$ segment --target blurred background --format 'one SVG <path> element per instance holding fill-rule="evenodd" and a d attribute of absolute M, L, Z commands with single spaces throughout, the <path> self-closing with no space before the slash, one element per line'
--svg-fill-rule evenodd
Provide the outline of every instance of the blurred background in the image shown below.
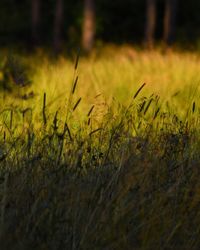
<path fill-rule="evenodd" d="M 151 49 L 155 44 L 160 44 L 169 47 L 174 44 L 180 47 L 194 49 L 200 49 L 200 17 L 199 13 L 200 7 L 200 0 L 194 0 L 187 1 L 175 0 L 116 0 L 114 1 L 102 0 L 13 0 L 0 0 L 0 47 L 15 47 L 30 50 L 35 47 L 46 47 L 58 53 L 64 50 L 80 47 L 86 52 L 90 52 L 93 47 L 101 46 L 106 43 L 112 43 L 119 44 L 128 43 L 137 46 L 144 46 Z"/>

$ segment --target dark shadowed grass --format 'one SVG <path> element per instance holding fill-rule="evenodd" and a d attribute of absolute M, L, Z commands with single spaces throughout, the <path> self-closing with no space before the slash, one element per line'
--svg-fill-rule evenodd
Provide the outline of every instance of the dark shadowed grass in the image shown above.
<path fill-rule="evenodd" d="M 95 106 L 91 107 L 83 122 L 74 121 L 72 113 L 77 109 L 81 98 L 68 108 L 68 121 L 59 116 L 59 109 L 53 116 L 48 116 L 47 101 L 48 97 L 44 94 L 43 105 L 39 119 L 41 125 L 35 127 L 31 119 L 24 114 L 22 123 L 20 122 L 18 110 L 14 108 L 1 111 L 0 168 L 0 236 L 1 249 L 117 249 L 196 249 L 200 248 L 199 233 L 200 214 L 199 209 L 199 168 L 200 164 L 199 151 L 199 117 L 195 113 L 195 101 L 191 107 L 191 114 L 183 121 L 177 116 L 160 108 L 160 104 L 157 96 L 152 95 L 148 98 L 136 97 L 140 92 L 141 86 L 128 107 L 114 104 L 106 111 L 102 120 L 95 121 L 92 113 Z M 88 124 L 88 116 L 92 120 Z"/>
<path fill-rule="evenodd" d="M 181 96 L 181 91 L 175 92 L 171 98 L 162 99 L 157 94 L 145 92 L 148 85 L 143 84 L 131 94 L 131 98 L 122 104 L 115 100 L 110 104 L 100 102 L 89 104 L 87 109 L 82 108 L 88 97 L 80 96 L 78 89 L 78 56 L 75 62 L 71 85 L 68 96 L 64 101 L 63 107 L 60 94 L 53 99 L 45 90 L 34 101 L 19 99 L 16 103 L 15 96 L 5 101 L 0 108 L 0 245 L 2 250 L 51 249 L 115 250 L 150 249 L 199 249 L 200 217 L 199 207 L 200 201 L 200 184 L 199 129 L 200 125 L 199 112 L 198 92 L 192 88 L 190 98 L 186 98 L 187 93 Z"/>

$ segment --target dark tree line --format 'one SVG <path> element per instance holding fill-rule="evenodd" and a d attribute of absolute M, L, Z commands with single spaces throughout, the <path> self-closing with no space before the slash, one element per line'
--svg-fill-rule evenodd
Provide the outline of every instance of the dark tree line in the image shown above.
<path fill-rule="evenodd" d="M 93 48 L 95 36 L 96 22 L 95 4 L 95 0 L 84 0 L 83 12 L 82 31 L 82 46 L 85 51 L 88 52 Z M 165 0 L 164 26 L 163 33 L 163 40 L 168 47 L 173 43 L 175 33 L 176 17 L 177 0 Z M 156 4 L 157 0 L 146 0 L 146 16 L 145 39 L 145 43 L 148 48 L 152 48 L 154 43 L 154 36 L 156 24 Z M 61 30 L 62 25 L 64 4 L 64 0 L 56 0 L 55 5 L 55 11 L 53 33 L 53 43 L 54 49 L 57 53 L 61 50 L 62 36 L 62 28 Z M 39 36 L 38 33 L 38 28 L 40 20 L 40 0 L 32 0 L 32 39 L 35 44 L 37 44 Z"/>
<path fill-rule="evenodd" d="M 82 39 L 82 46 L 85 51 L 88 52 L 93 48 L 94 42 L 96 25 L 95 18 L 95 0 L 85 0 L 84 3 L 84 16 L 83 20 Z"/>
<path fill-rule="evenodd" d="M 31 33 L 32 39 L 32 43 L 34 44 L 38 44 L 39 40 L 39 32 L 40 16 L 40 0 L 32 0 L 31 3 L 31 20 L 32 28 L 31 26 L 32 35 Z"/>
<path fill-rule="evenodd" d="M 166 46 L 170 46 L 174 42 L 175 36 L 175 32 L 177 13 L 177 8 L 178 0 L 165 0 L 165 8 L 164 15 L 163 20 L 164 18 L 163 25 L 163 40 Z M 152 48 L 154 44 L 154 38 L 156 25 L 157 13 L 156 0 L 146 0 L 146 17 L 145 38 L 145 44 L 148 48 Z"/>
<path fill-rule="evenodd" d="M 92 49 L 97 39 L 110 42 L 143 42 L 148 49 L 153 47 L 158 38 L 162 40 L 166 46 L 171 46 L 177 37 L 183 40 L 187 38 L 200 37 L 200 30 L 197 28 L 200 23 L 200 19 L 198 10 L 200 7 L 200 1 L 196 0 L 185 1 L 171 0 L 123 0 L 125 1 L 117 0 L 113 1 L 101 0 L 43 0 L 1 0 L 0 5 L 0 14 L 1 18 L 0 27 L 0 45 L 16 41 L 32 44 L 32 46 L 41 46 L 47 44 L 53 46 L 55 52 L 57 53 L 62 50 L 63 46 L 77 44 L 81 44 L 83 49 L 88 52 Z M 28 15 L 27 9 L 30 10 Z"/>
<path fill-rule="evenodd" d="M 85 51 L 88 52 L 93 48 L 95 35 L 95 29 L 96 25 L 95 18 L 95 4 L 94 0 L 84 0 L 83 13 L 82 37 L 82 46 Z M 53 47 L 55 52 L 58 53 L 60 52 L 62 45 L 62 27 L 64 15 L 64 2 L 66 1 L 60 0 L 56 0 L 55 3 L 54 23 L 53 26 Z M 39 43 L 39 29 L 41 18 L 41 0 L 32 0 L 31 3 L 31 27 L 32 44 L 36 47 Z"/>

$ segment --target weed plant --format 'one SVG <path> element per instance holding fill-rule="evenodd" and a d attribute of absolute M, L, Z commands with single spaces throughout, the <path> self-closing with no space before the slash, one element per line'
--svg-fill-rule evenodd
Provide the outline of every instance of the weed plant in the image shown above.
<path fill-rule="evenodd" d="M 21 99 L 14 101 L 14 97 L 6 96 L 0 111 L 0 244 L 2 250 L 40 249 L 44 250 L 65 249 L 121 250 L 144 249 L 200 249 L 200 216 L 200 184 L 199 127 L 200 123 L 198 105 L 193 97 L 187 101 L 187 109 L 177 112 L 177 102 L 162 99 L 156 94 L 147 94 L 148 85 L 144 84 L 138 87 L 125 104 L 114 100 L 110 103 L 94 103 L 84 112 L 84 96 L 79 95 L 79 82 L 77 69 L 78 63 L 77 59 L 74 68 L 74 74 L 71 89 L 63 107 L 62 99 L 54 100 L 54 109 L 51 105 L 52 99 L 47 92 L 39 93 L 36 100 L 40 103 L 29 105 L 33 101 Z"/>

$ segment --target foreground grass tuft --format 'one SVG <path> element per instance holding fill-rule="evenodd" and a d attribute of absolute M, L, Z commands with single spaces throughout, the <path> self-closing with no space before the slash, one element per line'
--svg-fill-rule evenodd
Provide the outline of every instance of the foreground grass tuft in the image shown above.
<path fill-rule="evenodd" d="M 184 100 L 174 100 L 178 94 L 174 94 L 169 100 L 161 97 L 157 94 L 151 94 L 148 85 L 143 84 L 138 86 L 127 101 L 122 104 L 114 99 L 111 103 L 103 102 L 90 103 L 79 91 L 79 83 L 77 73 L 78 60 L 76 61 L 68 97 L 62 101 L 54 99 L 52 105 L 52 97 L 48 92 L 40 90 L 36 99 L 38 103 L 3 96 L 4 102 L 0 111 L 0 237 L 1 249 L 106 249 L 110 250 L 133 249 L 199 249 L 200 245 L 199 234 L 200 229 L 199 225 L 200 219 L 199 206 L 200 202 L 199 187 L 200 167 L 199 146 L 199 127 L 200 123 L 198 103 L 193 96 Z M 188 101 L 185 110 L 180 109 L 182 103 Z M 87 105 L 83 103 L 88 101 Z"/>

